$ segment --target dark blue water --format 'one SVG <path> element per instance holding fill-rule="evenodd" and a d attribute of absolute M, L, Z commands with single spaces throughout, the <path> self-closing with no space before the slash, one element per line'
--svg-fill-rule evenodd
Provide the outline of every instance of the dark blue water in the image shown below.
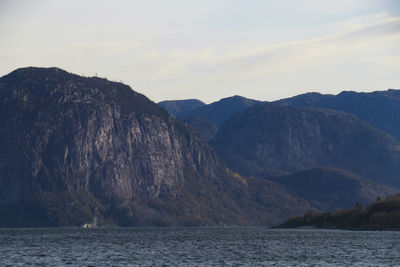
<path fill-rule="evenodd" d="M 187 266 L 400 266 L 400 232 L 363 232 L 320 230 L 273 230 L 262 228 L 125 228 L 103 229 L 68 229 L 0 229 L 0 266 Z"/>

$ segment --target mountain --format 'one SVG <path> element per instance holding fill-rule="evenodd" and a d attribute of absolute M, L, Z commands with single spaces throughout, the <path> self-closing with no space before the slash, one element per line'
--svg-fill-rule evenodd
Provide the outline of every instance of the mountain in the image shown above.
<path fill-rule="evenodd" d="M 196 108 L 188 112 L 179 118 L 184 119 L 193 116 L 201 117 L 208 120 L 215 125 L 219 127 L 228 119 L 233 115 L 252 106 L 256 104 L 261 103 L 261 101 L 254 100 L 235 95 L 231 97 L 224 98 L 216 102 Z"/>
<path fill-rule="evenodd" d="M 322 95 L 318 93 L 309 93 L 277 101 L 276 104 L 291 105 L 305 107 L 320 107 L 345 111 L 355 115 L 369 123 L 376 128 L 384 131 L 390 134 L 400 141 L 400 90 L 390 89 L 386 91 L 377 91 L 369 93 L 360 93 L 349 91 L 345 91 L 337 95 Z"/>
<path fill-rule="evenodd" d="M 213 139 L 215 136 L 218 130 L 217 126 L 215 125 L 205 118 L 194 115 L 184 119 L 184 121 L 191 125 L 193 128 L 199 132 L 201 136 L 205 141 L 209 141 Z"/>
<path fill-rule="evenodd" d="M 368 206 L 357 204 L 355 208 L 350 210 L 341 210 L 334 214 L 328 213 L 318 213 L 314 211 L 310 211 L 301 217 L 297 216 L 288 220 L 283 224 L 278 226 L 284 228 L 309 227 L 324 228 L 346 229 L 355 230 L 400 230 L 400 194 L 390 196 L 383 200 L 379 198 L 372 204 Z"/>
<path fill-rule="evenodd" d="M 374 128 L 370 125 L 351 114 L 339 111 L 317 108 L 301 108 L 267 103 L 254 106 L 237 114 L 224 123 L 211 143 L 218 154 L 227 164 L 231 168 L 245 176 L 266 177 L 282 173 L 288 173 L 321 166 L 328 166 L 351 171 L 376 183 L 400 188 L 400 144 L 391 136 Z"/>
<path fill-rule="evenodd" d="M 94 77 L 81 77 L 57 68 L 36 68 L 31 67 L 16 70 L 0 79 L 0 200 L 0 226 L 41 226 L 92 225 L 264 225 L 280 222 L 285 217 L 304 211 L 310 207 L 307 201 L 292 198 L 279 184 L 263 180 L 246 179 L 227 168 L 208 144 L 188 125 L 172 117 L 163 109 L 126 85 Z"/>
<path fill-rule="evenodd" d="M 307 200 L 311 205 L 319 210 L 327 210 L 334 211 L 339 208 L 346 209 L 353 207 L 355 203 L 370 204 L 379 197 L 385 197 L 399 192 L 393 188 L 376 184 L 351 172 L 339 169 L 328 167 L 317 167 L 315 168 L 300 171 L 287 175 L 283 175 L 275 177 L 269 177 L 269 179 L 280 184 L 294 196 Z"/>
<path fill-rule="evenodd" d="M 179 118 L 180 117 L 184 116 L 187 112 L 192 110 L 198 107 L 206 105 L 206 104 L 199 100 L 195 99 L 188 99 L 186 100 L 170 100 L 159 102 L 158 105 L 159 105 L 165 109 L 172 115 Z"/>
<path fill-rule="evenodd" d="M 256 104 L 261 103 L 260 101 L 249 99 L 239 96 L 231 96 L 233 97 L 228 97 L 207 105 L 202 105 L 197 102 L 199 100 L 187 100 L 165 101 L 158 103 L 165 108 L 173 115 L 188 123 L 196 130 L 200 133 L 204 140 L 208 141 L 213 139 L 219 127 L 228 119 L 233 115 Z M 198 104 L 197 108 L 191 108 L 195 106 L 194 102 Z"/>
<path fill-rule="evenodd" d="M 286 98 L 282 99 L 272 102 L 272 103 L 276 104 L 287 105 L 302 107 L 317 107 L 319 106 L 315 104 L 321 102 L 322 102 L 328 99 L 334 98 L 335 96 L 336 95 L 328 94 L 323 94 L 316 92 L 308 92 L 310 93 L 301 94 L 290 98 Z"/>

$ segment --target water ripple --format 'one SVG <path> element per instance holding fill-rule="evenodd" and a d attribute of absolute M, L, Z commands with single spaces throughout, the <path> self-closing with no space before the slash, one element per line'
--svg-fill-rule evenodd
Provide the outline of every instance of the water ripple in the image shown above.
<path fill-rule="evenodd" d="M 147 267 L 176 266 L 180 267 L 227 266 L 244 266 L 248 267 L 263 266 L 400 266 L 400 232 L 363 232 L 320 230 L 274 230 L 262 228 L 130 228 L 88 229 L 64 228 L 62 229 L 0 229 L 0 266 L 116 266 Z"/>

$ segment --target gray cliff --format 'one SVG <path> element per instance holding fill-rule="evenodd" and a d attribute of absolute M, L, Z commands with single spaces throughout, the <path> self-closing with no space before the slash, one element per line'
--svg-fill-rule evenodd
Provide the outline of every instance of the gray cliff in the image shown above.
<path fill-rule="evenodd" d="M 200 136 L 183 122 L 173 118 L 163 109 L 126 85 L 95 77 L 89 78 L 77 76 L 56 68 L 23 68 L 0 78 L 0 138 L 1 142 L 0 161 L 0 226 L 39 226 L 86 225 L 96 220 L 99 225 L 167 225 L 266 224 L 279 221 L 271 210 L 275 209 L 287 216 L 309 208 L 305 201 L 292 200 L 288 195 L 286 202 L 288 209 L 280 210 L 280 203 L 273 205 L 266 203 L 262 205 L 256 202 L 246 179 L 229 170 Z M 263 191 L 264 195 L 270 198 L 275 196 Z M 280 188 L 277 184 L 270 183 L 272 187 Z"/>

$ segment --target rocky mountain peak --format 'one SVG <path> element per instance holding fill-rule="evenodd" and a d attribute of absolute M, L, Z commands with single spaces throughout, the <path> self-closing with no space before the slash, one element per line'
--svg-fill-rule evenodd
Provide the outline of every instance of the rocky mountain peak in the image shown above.
<path fill-rule="evenodd" d="M 276 214 L 288 216 L 307 207 L 307 202 L 294 201 L 279 185 L 258 180 L 264 189 L 257 198 L 252 193 L 253 183 L 228 169 L 209 145 L 205 143 L 193 129 L 183 122 L 172 117 L 162 108 L 126 85 L 95 77 L 83 77 L 55 68 L 30 68 L 15 70 L 0 79 L 0 157 L 0 226 L 40 226 L 85 225 L 92 223 L 95 217 L 98 225 L 207 225 L 232 224 L 236 225 L 277 223 L 279 219 Z M 275 192 L 284 192 L 288 209 L 281 210 L 280 206 L 264 200 L 268 198 L 280 198 Z M 268 188 L 275 188 L 269 195 Z"/>

